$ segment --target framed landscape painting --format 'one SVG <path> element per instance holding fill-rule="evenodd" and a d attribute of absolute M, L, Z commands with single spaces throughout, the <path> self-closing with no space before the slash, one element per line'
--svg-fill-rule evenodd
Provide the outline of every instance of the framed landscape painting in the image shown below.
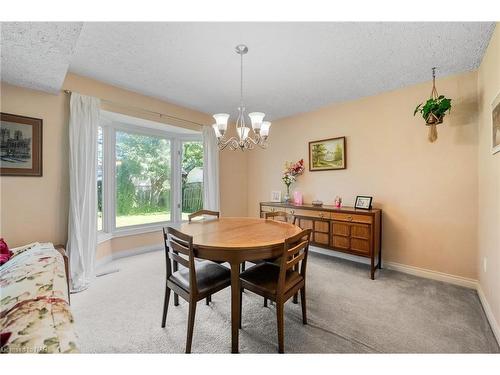
<path fill-rule="evenodd" d="M 500 151 L 500 91 L 492 103 L 492 155 Z"/>
<path fill-rule="evenodd" d="M 346 150 L 345 137 L 337 137 L 328 139 L 309 142 L 309 170 L 312 171 L 335 170 L 346 168 Z"/>
<path fill-rule="evenodd" d="M 4 113 L 0 113 L 0 175 L 5 176 L 42 176 L 42 119 L 28 117 Z"/>

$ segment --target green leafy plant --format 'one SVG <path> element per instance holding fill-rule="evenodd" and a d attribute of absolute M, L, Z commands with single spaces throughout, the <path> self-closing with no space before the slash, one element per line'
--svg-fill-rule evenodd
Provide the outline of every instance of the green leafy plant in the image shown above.
<path fill-rule="evenodd" d="M 437 99 L 432 98 L 428 99 L 425 104 L 421 103 L 416 107 L 414 113 L 414 117 L 419 111 L 423 117 L 427 122 L 431 113 L 438 119 L 441 120 L 444 116 L 447 111 L 450 112 L 451 110 L 451 99 L 446 98 L 444 95 L 440 95 Z"/>

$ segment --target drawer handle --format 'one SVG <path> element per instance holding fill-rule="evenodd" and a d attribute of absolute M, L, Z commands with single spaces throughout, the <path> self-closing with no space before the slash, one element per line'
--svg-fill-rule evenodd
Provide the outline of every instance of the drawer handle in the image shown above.
<path fill-rule="evenodd" d="M 290 212 L 292 215 L 296 212 L 292 209 Z"/>
<path fill-rule="evenodd" d="M 347 216 L 347 219 L 350 221 L 352 221 L 353 217 L 352 219 L 352 216 Z"/>
<path fill-rule="evenodd" d="M 324 214 L 323 213 L 319 213 L 319 217 L 323 218 L 324 216 Z"/>

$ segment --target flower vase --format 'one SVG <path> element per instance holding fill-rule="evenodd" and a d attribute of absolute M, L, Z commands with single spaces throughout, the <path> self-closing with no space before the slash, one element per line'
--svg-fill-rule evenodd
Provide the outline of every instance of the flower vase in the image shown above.
<path fill-rule="evenodd" d="M 290 194 L 290 185 L 286 185 L 286 192 L 284 197 L 284 201 L 285 203 L 289 203 L 291 199 Z"/>

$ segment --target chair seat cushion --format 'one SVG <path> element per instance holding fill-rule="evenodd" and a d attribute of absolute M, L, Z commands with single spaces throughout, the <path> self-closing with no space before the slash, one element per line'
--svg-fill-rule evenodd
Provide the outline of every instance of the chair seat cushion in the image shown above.
<path fill-rule="evenodd" d="M 197 261 L 195 264 L 198 293 L 202 294 L 214 290 L 223 288 L 230 285 L 230 270 L 222 265 L 209 261 Z M 188 292 L 190 288 L 189 275 L 189 269 L 183 267 L 172 274 L 169 280 L 178 285 Z"/>
<path fill-rule="evenodd" d="M 262 263 L 250 268 L 239 275 L 242 282 L 242 287 L 256 289 L 264 293 L 274 295 L 276 294 L 280 270 L 280 267 L 272 263 Z M 303 280 L 303 277 L 296 271 L 288 270 L 285 279 L 285 292 L 289 290 Z"/>

